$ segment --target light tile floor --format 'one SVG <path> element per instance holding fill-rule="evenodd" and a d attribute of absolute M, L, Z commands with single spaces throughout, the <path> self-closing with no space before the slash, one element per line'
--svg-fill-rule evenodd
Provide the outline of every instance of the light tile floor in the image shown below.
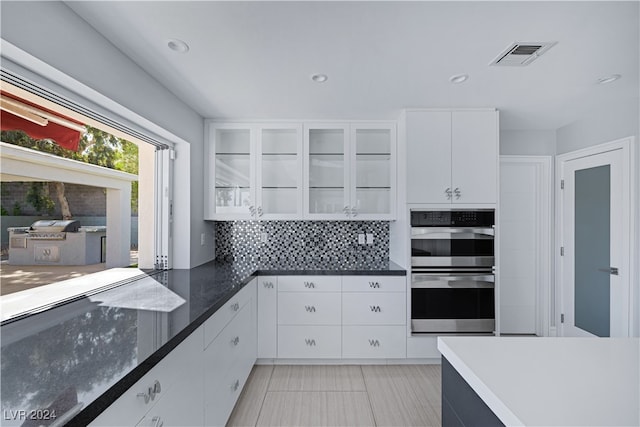
<path fill-rule="evenodd" d="M 227 426 L 441 426 L 441 378 L 440 365 L 359 365 L 336 366 L 314 365 L 310 366 L 288 365 L 256 365 L 253 370 L 229 420 Z"/>

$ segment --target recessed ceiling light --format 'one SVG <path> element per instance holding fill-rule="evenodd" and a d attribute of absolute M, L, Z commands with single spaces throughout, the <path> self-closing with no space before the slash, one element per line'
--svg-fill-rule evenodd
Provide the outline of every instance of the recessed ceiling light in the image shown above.
<path fill-rule="evenodd" d="M 597 81 L 598 84 L 605 84 L 613 82 L 621 78 L 622 76 L 618 74 L 613 74 L 613 75 L 605 77 L 599 78 Z"/>
<path fill-rule="evenodd" d="M 464 74 L 457 74 L 459 75 L 454 75 L 449 78 L 450 82 L 454 84 L 459 84 L 464 82 L 468 80 L 469 76 L 470 75 Z"/>
<path fill-rule="evenodd" d="M 181 40 L 177 39 L 171 39 L 167 42 L 167 46 L 172 50 L 176 52 L 183 53 L 184 53 L 188 52 L 190 48 L 189 47 L 187 43 Z"/>
<path fill-rule="evenodd" d="M 328 76 L 324 74 L 315 74 L 311 76 L 311 80 L 318 83 L 323 83 L 327 81 L 328 80 Z"/>

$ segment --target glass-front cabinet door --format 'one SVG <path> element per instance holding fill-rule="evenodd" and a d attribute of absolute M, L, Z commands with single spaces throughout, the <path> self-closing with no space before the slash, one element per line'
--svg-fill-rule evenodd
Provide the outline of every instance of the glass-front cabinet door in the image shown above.
<path fill-rule="evenodd" d="M 312 124 L 305 127 L 305 157 L 304 172 L 305 176 L 304 207 L 306 217 L 317 219 L 348 219 L 350 215 L 349 196 L 349 168 L 350 154 L 348 142 L 349 136 L 349 126 L 345 124 Z"/>
<path fill-rule="evenodd" d="M 396 137 L 395 124 L 376 124 L 368 123 L 361 125 L 351 124 L 351 196 L 349 205 L 352 218 L 357 219 L 393 219 L 395 212 L 395 182 L 396 178 L 395 163 Z"/>
<path fill-rule="evenodd" d="M 302 217 L 302 126 L 294 124 L 263 125 L 258 131 L 257 170 L 257 200 L 256 217 L 266 219 L 298 219 Z"/>
<path fill-rule="evenodd" d="M 250 125 L 213 123 L 210 128 L 210 136 L 208 158 L 209 163 L 208 180 L 208 198 L 205 210 L 205 219 L 235 219 L 250 218 L 255 210 L 255 169 L 254 164 L 255 138 Z"/>

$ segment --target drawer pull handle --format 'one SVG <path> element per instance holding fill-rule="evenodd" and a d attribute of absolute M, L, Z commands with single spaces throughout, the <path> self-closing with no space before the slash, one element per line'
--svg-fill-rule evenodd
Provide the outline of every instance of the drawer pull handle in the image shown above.
<path fill-rule="evenodd" d="M 370 346 L 375 347 L 379 347 L 380 345 L 379 340 L 375 339 L 369 339 L 369 342 Z"/>
<path fill-rule="evenodd" d="M 159 394 L 161 391 L 161 386 L 159 381 L 157 380 L 156 380 L 153 385 L 154 386 L 149 387 L 149 394 L 152 401 L 155 399 L 156 394 Z"/>
<path fill-rule="evenodd" d="M 316 342 L 315 339 L 307 339 L 309 338 L 305 339 L 305 342 L 307 346 L 316 346 Z"/>
<path fill-rule="evenodd" d="M 152 418 L 153 426 L 156 427 L 163 427 L 163 422 L 161 421 L 161 417 L 157 416 L 156 416 Z"/>
<path fill-rule="evenodd" d="M 268 289 L 272 289 L 274 286 L 272 282 L 263 282 L 263 286 Z"/>
<path fill-rule="evenodd" d="M 379 282 L 369 282 L 370 286 L 370 287 L 375 289 L 380 288 L 380 286 Z"/>
<path fill-rule="evenodd" d="M 307 306 L 309 305 L 305 306 L 305 310 L 310 313 L 312 313 L 316 312 L 316 310 L 315 306 Z"/>
<path fill-rule="evenodd" d="M 371 311 L 374 312 L 381 312 L 381 310 L 380 306 L 370 306 Z"/>
<path fill-rule="evenodd" d="M 237 380 L 232 384 L 231 388 L 232 392 L 236 392 L 238 390 L 240 383 L 239 385 L 239 380 Z"/>
<path fill-rule="evenodd" d="M 238 336 L 236 336 L 232 341 L 231 339 L 231 343 L 235 346 L 237 346 L 239 344 L 239 340 L 240 341 Z"/>
<path fill-rule="evenodd" d="M 230 306 L 231 310 L 235 312 L 239 310 L 240 306 L 239 303 L 235 302 L 237 303 L 235 303 Z"/>
<path fill-rule="evenodd" d="M 313 289 L 315 288 L 315 284 L 312 282 L 304 282 L 304 285 L 306 288 Z"/>
<path fill-rule="evenodd" d="M 151 399 L 152 402 L 155 398 L 156 394 L 161 392 L 161 385 L 160 383 L 157 379 L 152 386 L 148 387 L 148 389 L 147 393 L 139 393 L 136 395 L 138 398 L 142 398 L 144 400 L 145 404 L 148 404 Z"/>

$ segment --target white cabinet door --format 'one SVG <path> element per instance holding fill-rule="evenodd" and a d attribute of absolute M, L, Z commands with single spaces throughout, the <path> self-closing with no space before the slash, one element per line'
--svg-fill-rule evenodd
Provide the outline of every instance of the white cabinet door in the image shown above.
<path fill-rule="evenodd" d="M 258 277 L 258 289 L 257 293 L 258 297 L 257 312 L 257 358 L 277 358 L 277 282 L 278 278 L 274 276 Z"/>
<path fill-rule="evenodd" d="M 452 203 L 497 203 L 497 173 L 499 165 L 498 158 L 498 134 L 497 111 L 458 111 L 452 113 L 452 177 L 451 186 L 453 193 Z"/>
<path fill-rule="evenodd" d="M 211 343 L 225 327 L 233 317 L 237 315 L 240 309 L 256 297 L 256 279 L 253 279 L 253 283 L 248 284 L 238 292 L 209 318 L 204 322 L 204 348 L 208 347 Z"/>
<path fill-rule="evenodd" d="M 203 334 L 199 335 L 200 340 L 190 343 L 189 358 L 182 359 L 179 368 L 179 375 L 176 382 L 170 387 L 159 394 L 160 397 L 138 425 L 143 427 L 150 426 L 162 425 L 166 427 L 176 427 L 199 426 L 204 425 L 204 413 L 203 402 L 204 382 L 202 372 L 203 360 L 202 344 L 201 339 Z"/>
<path fill-rule="evenodd" d="M 111 405 L 89 425 L 94 426 L 110 426 L 135 425 L 165 397 L 174 396 L 178 394 L 188 394 L 191 398 L 176 403 L 187 408 L 202 411 L 202 380 L 197 380 L 197 376 L 201 378 L 203 330 L 201 326 L 189 336 Z M 197 370 L 197 375 L 193 382 L 183 382 L 184 365 Z M 184 425 L 199 425 L 197 423 Z M 150 388 L 153 392 L 149 393 Z"/>
<path fill-rule="evenodd" d="M 396 162 L 395 158 L 396 148 L 396 124 L 372 123 L 361 124 L 351 123 L 350 149 L 351 153 L 350 200 L 349 205 L 352 219 L 394 219 L 396 202 Z"/>
<path fill-rule="evenodd" d="M 406 294 L 397 292 L 395 293 L 376 293 L 368 292 L 366 293 L 344 293 L 342 296 L 342 321 L 344 325 L 406 325 Z"/>
<path fill-rule="evenodd" d="M 343 326 L 342 347 L 342 354 L 343 358 L 406 358 L 406 328 L 403 326 Z"/>
<path fill-rule="evenodd" d="M 311 292 L 278 292 L 278 324 L 283 325 L 341 325 L 341 294 L 334 292 L 313 293 Z"/>
<path fill-rule="evenodd" d="M 246 379 L 256 359 L 256 332 L 255 299 L 251 299 L 228 324 L 204 352 L 204 425 L 224 425 L 233 408 Z"/>
<path fill-rule="evenodd" d="M 250 219 L 256 207 L 255 174 L 255 155 L 256 139 L 254 126 L 247 124 L 221 123 L 211 123 L 209 130 L 209 140 L 207 144 L 207 180 L 205 184 L 205 219 Z"/>
<path fill-rule="evenodd" d="M 303 184 L 302 161 L 303 141 L 301 124 L 264 124 L 259 126 L 257 130 L 257 150 L 256 195 L 257 199 L 256 208 L 256 217 L 264 219 L 298 219 L 302 217 L 303 201 Z"/>
<path fill-rule="evenodd" d="M 371 292 L 375 293 L 386 292 L 406 292 L 406 276 L 342 276 L 342 288 L 343 292 Z"/>
<path fill-rule="evenodd" d="M 349 126 L 344 124 L 329 123 L 319 124 L 305 125 L 304 134 L 304 211 L 306 217 L 314 219 L 347 219 L 349 215 L 350 196 L 349 191 L 350 180 L 349 168 L 350 162 L 349 139 Z"/>
<path fill-rule="evenodd" d="M 407 161 L 407 203 L 450 203 L 451 200 L 446 189 L 451 190 L 451 111 L 408 111 L 406 115 Z"/>
<path fill-rule="evenodd" d="M 341 292 L 341 276 L 278 276 L 278 292 Z"/>
<path fill-rule="evenodd" d="M 278 358 L 341 358 L 341 326 L 318 326 L 306 325 L 302 326 L 286 325 L 278 326 Z"/>
<path fill-rule="evenodd" d="M 408 111 L 406 115 L 407 147 L 407 203 L 484 204 L 495 204 L 497 200 L 498 138 L 498 113 L 494 110 L 477 110 L 473 111 Z"/>

